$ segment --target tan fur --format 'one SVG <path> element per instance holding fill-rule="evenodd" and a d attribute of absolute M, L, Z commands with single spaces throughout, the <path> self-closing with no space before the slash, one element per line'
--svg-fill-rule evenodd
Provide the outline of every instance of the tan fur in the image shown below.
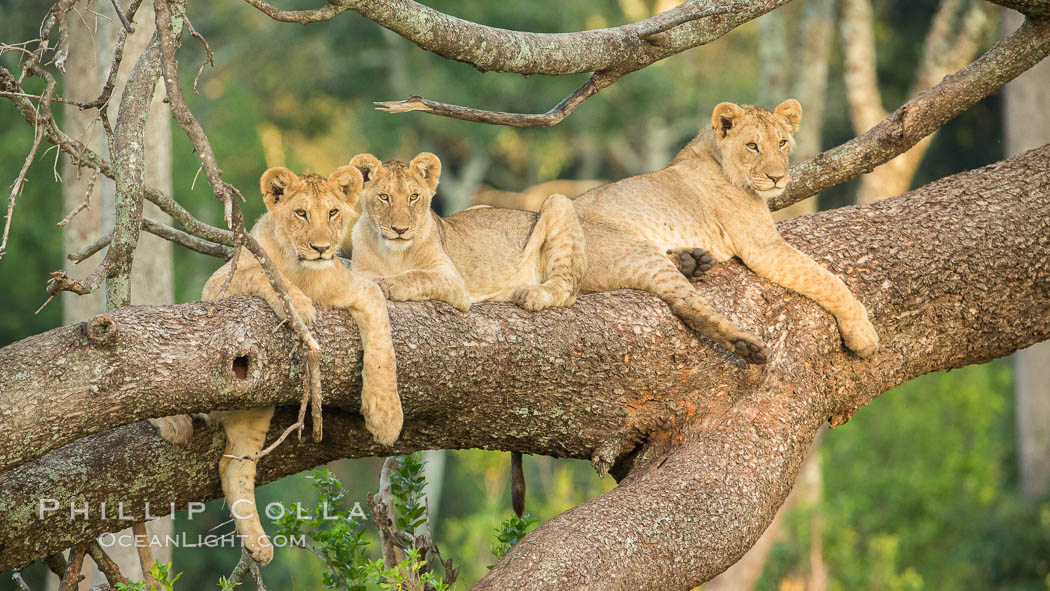
<path fill-rule="evenodd" d="M 442 171 L 439 159 L 431 153 L 421 153 L 407 165 L 397 161 L 382 163 L 370 154 L 356 155 L 350 163 L 364 173 L 367 182 L 361 194 L 362 214 L 353 231 L 353 270 L 363 276 L 374 278 L 392 301 L 438 299 L 463 310 L 478 301 L 511 301 L 531 310 L 574 304 L 586 265 L 583 234 L 570 200 L 562 195 L 552 195 L 545 200 L 538 213 L 487 207 L 473 208 L 442 219 L 429 208 Z"/>
<path fill-rule="evenodd" d="M 739 328 L 707 304 L 668 256 L 702 246 L 718 262 L 737 256 L 755 273 L 813 299 L 835 316 L 846 345 L 863 358 L 872 355 L 878 347 L 878 337 L 863 305 L 855 299 L 840 279 L 782 240 L 777 232 L 765 200 L 782 193 L 788 181 L 788 157 L 802 113 L 801 104 L 790 98 L 771 112 L 759 107 L 720 103 L 713 111 L 710 124 L 663 169 L 619 181 L 587 192 L 574 201 L 587 241 L 588 271 L 583 283 L 583 292 L 630 288 L 655 292 L 691 327 L 753 362 L 763 363 L 768 355 L 758 336 Z"/>
<path fill-rule="evenodd" d="M 298 314 L 309 325 L 316 317 L 315 305 L 348 309 L 359 328 L 364 350 L 362 377 L 362 410 L 366 427 L 378 442 L 388 446 L 398 438 L 403 420 L 401 404 L 397 393 L 395 360 L 385 299 L 375 284 L 354 274 L 335 256 L 342 238 L 348 228 L 363 180 L 358 169 L 346 165 L 333 172 L 328 179 L 308 173 L 298 176 L 286 168 L 271 168 L 260 178 L 261 191 L 268 210 L 253 227 L 252 234 L 266 251 L 283 278 Z M 238 532 L 253 558 L 264 564 L 272 559 L 273 549 L 260 523 L 255 506 L 254 489 L 256 462 L 222 457 L 219 467 L 221 481 Z M 226 456 L 256 455 L 263 447 L 273 413 L 273 407 L 211 413 L 211 418 L 222 423 L 227 437 Z M 282 306 L 258 261 L 246 250 L 241 253 L 238 266 L 224 296 L 251 295 L 263 297 L 279 317 L 285 317 Z M 202 290 L 202 300 L 217 299 L 229 272 L 229 262 L 211 276 Z M 176 435 L 186 435 L 184 415 L 156 420 L 162 435 L 174 443 Z"/>
<path fill-rule="evenodd" d="M 517 209 L 531 211 L 538 211 L 545 200 L 552 194 L 560 194 L 565 195 L 571 199 L 593 188 L 606 184 L 606 181 L 594 180 L 580 180 L 560 179 L 529 186 L 520 192 L 503 191 L 487 186 L 480 187 L 474 194 L 471 201 L 474 206 L 486 205 L 494 207 Z"/>

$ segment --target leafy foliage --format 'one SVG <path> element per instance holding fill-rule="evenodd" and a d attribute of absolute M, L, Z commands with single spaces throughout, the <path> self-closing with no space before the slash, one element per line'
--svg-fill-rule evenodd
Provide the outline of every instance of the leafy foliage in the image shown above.
<path fill-rule="evenodd" d="M 506 553 L 512 547 L 535 525 L 540 521 L 531 518 L 527 512 L 520 519 L 517 515 L 513 515 L 499 525 L 496 529 L 496 536 L 497 542 L 492 549 L 492 553 L 497 559 L 501 559 Z"/>
<path fill-rule="evenodd" d="M 426 505 L 423 490 L 426 483 L 423 473 L 424 464 L 420 451 L 406 456 L 400 456 L 397 467 L 391 475 L 391 485 L 398 529 L 414 535 L 426 521 Z"/>
<path fill-rule="evenodd" d="M 292 539 L 305 535 L 311 542 L 305 547 L 323 561 L 328 570 L 323 575 L 322 583 L 325 588 L 353 591 L 365 591 L 368 578 L 365 531 L 361 520 L 353 515 L 354 507 L 347 507 L 345 500 L 348 491 L 344 490 L 340 481 L 325 467 L 306 476 L 320 493 L 320 499 L 310 513 L 304 513 L 300 503 L 282 505 L 285 511 L 273 522 L 277 527 L 277 534 Z"/>

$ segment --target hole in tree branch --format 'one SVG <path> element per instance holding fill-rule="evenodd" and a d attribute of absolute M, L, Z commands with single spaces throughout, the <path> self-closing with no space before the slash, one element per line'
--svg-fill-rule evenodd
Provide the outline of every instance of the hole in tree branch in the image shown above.
<path fill-rule="evenodd" d="M 247 375 L 250 361 L 248 356 L 240 356 L 233 359 L 232 368 L 234 374 L 238 379 L 243 380 L 247 379 Z"/>

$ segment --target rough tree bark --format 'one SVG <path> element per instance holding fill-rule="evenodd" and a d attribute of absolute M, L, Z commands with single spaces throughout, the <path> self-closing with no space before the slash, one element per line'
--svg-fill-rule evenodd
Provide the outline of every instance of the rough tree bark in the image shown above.
<path fill-rule="evenodd" d="M 1019 352 L 1014 356 L 1019 480 L 1022 497 L 1033 503 L 1050 496 L 1050 342 L 1044 342 Z M 1050 61 L 1044 60 L 1004 87 L 1003 100 L 1005 151 L 1007 155 L 1017 154 L 1050 141 L 1050 76 Z M 1010 30 L 1023 20 L 1018 13 L 1003 10 L 1004 30 Z"/>
<path fill-rule="evenodd" d="M 714 305 L 763 337 L 773 350 L 770 365 L 745 367 L 687 330 L 656 297 L 634 291 L 583 296 L 575 307 L 532 314 L 507 304 L 480 305 L 464 315 L 438 303 L 403 303 L 390 306 L 407 424 L 395 448 L 377 448 L 356 416 L 360 345 L 348 316 L 332 310 L 321 315 L 316 332 L 326 354 L 322 364 L 329 401 L 325 442 L 291 441 L 261 461 L 260 483 L 333 459 L 433 448 L 475 447 L 612 460 L 621 486 L 546 523 L 521 541 L 478 587 L 484 589 L 604 588 L 686 589 L 707 580 L 737 560 L 763 531 L 788 492 L 817 429 L 827 421 L 840 424 L 883 391 L 923 373 L 990 360 L 1050 336 L 1050 145 L 998 164 L 938 181 L 899 199 L 823 213 L 780 224 L 786 239 L 843 277 L 869 309 L 884 343 L 873 359 L 862 362 L 843 352 L 833 320 L 814 303 L 760 280 L 734 263 L 716 269 L 699 287 Z M 0 510 L 6 517 L 0 536 L 0 571 L 124 525 L 111 511 L 121 499 L 127 515 L 141 516 L 146 500 L 157 506 L 220 496 L 214 465 L 222 446 L 218 435 L 201 429 L 188 451 L 169 446 L 142 423 L 113 428 L 154 415 L 298 401 L 302 381 L 290 331 L 272 331 L 276 318 L 259 301 L 233 297 L 208 318 L 208 304 L 126 308 L 84 324 L 59 328 L 0 349 L 0 456 L 5 467 L 0 484 Z M 64 510 L 37 519 L 41 497 L 58 499 Z M 68 519 L 71 501 L 91 506 L 90 521 Z M 244 380 L 233 373 L 234 360 L 243 357 L 249 366 Z M 96 519 L 103 500 L 111 509 L 107 520 Z M 286 413 L 274 423 L 276 431 L 291 419 Z"/>

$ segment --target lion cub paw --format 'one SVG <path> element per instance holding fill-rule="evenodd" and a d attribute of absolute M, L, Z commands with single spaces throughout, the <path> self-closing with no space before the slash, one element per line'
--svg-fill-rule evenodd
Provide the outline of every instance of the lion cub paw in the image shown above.
<path fill-rule="evenodd" d="M 274 549 L 272 544 L 267 536 L 264 534 L 254 539 L 250 536 L 245 536 L 242 538 L 244 547 L 248 552 L 252 559 L 263 566 L 272 561 L 274 554 Z"/>
<path fill-rule="evenodd" d="M 848 348 L 861 358 L 865 359 L 871 357 L 878 350 L 879 344 L 879 337 L 874 327 L 869 320 L 865 318 L 858 322 L 854 323 L 848 327 L 844 326 L 840 326 L 844 342 Z"/>
<path fill-rule="evenodd" d="M 551 306 L 556 304 L 558 299 L 550 287 L 543 285 L 529 285 L 529 286 L 518 288 L 511 295 L 510 300 L 521 307 L 531 311 L 537 311 Z"/>
<path fill-rule="evenodd" d="M 191 416 L 186 414 L 182 414 L 165 417 L 149 419 L 149 422 L 157 429 L 160 436 L 167 441 L 175 445 L 182 446 L 188 445 L 193 434 L 193 424 Z"/>
<path fill-rule="evenodd" d="M 667 251 L 669 258 L 679 271 L 687 277 L 696 278 L 713 268 L 715 262 L 712 256 L 705 250 L 701 248 L 684 248 L 680 249 L 671 249 Z"/>
<path fill-rule="evenodd" d="M 738 336 L 732 340 L 732 348 L 735 354 L 752 364 L 765 364 L 768 360 L 768 352 L 764 344 L 754 335 L 747 334 Z"/>
<path fill-rule="evenodd" d="M 307 326 L 311 326 L 315 322 L 317 313 L 314 305 L 311 299 L 300 291 L 295 291 L 290 293 L 292 302 L 296 310 L 300 317 Z"/>

